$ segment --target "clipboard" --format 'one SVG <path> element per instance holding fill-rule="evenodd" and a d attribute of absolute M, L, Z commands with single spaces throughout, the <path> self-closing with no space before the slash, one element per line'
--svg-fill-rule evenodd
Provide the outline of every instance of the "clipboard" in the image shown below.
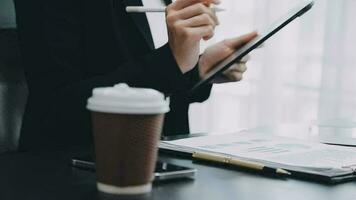
<path fill-rule="evenodd" d="M 299 179 L 308 181 L 321 183 L 326 184 L 337 184 L 356 180 L 356 164 L 352 166 L 345 167 L 344 169 L 333 168 L 325 169 L 314 168 L 294 166 L 286 165 L 262 160 L 250 159 L 253 161 L 257 161 L 266 165 L 267 166 L 275 168 L 281 168 L 287 170 L 291 173 L 291 178 Z M 160 152 L 176 156 L 183 157 L 187 159 L 193 159 L 192 156 L 195 151 L 200 151 L 202 150 L 192 148 L 188 150 L 182 147 L 178 146 L 170 146 L 165 144 L 180 140 L 203 137 L 208 137 L 208 134 L 201 134 L 198 136 L 193 136 L 193 137 L 185 135 L 172 137 L 173 139 L 168 137 L 164 140 L 160 142 L 159 149 Z M 211 164 L 215 164 L 215 162 L 206 160 Z M 208 152 L 215 154 L 213 150 Z M 247 134 L 245 133 L 235 133 L 238 134 Z M 227 157 L 231 157 L 231 155 L 226 155 Z M 226 167 L 234 167 L 226 165 Z M 241 159 L 246 159 L 245 157 Z M 334 146 L 330 146 L 331 148 Z"/>

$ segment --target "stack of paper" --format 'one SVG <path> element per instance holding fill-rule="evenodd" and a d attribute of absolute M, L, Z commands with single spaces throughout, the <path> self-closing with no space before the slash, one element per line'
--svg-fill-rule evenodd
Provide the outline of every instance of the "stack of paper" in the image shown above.
<path fill-rule="evenodd" d="M 356 168 L 356 148 L 332 146 L 319 143 L 293 139 L 283 137 L 243 132 L 237 134 L 205 136 L 201 137 L 183 139 L 171 141 L 163 141 L 159 144 L 161 149 L 188 153 L 192 153 L 196 151 L 220 154 L 232 157 L 261 162 L 268 164 L 281 166 L 287 169 L 295 169 L 320 172 L 324 172 L 331 170 L 341 173 L 353 173 Z"/>

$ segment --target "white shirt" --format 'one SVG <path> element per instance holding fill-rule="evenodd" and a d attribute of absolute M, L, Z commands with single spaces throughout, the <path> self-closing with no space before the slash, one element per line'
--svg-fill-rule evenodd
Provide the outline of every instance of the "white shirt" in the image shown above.
<path fill-rule="evenodd" d="M 146 13 L 147 18 L 150 28 L 155 47 L 156 49 L 162 46 L 168 42 L 168 33 L 166 25 L 165 17 L 165 13 Z M 164 1 L 162 0 L 142 0 L 143 5 L 146 7 L 161 7 L 165 6 Z"/>
<path fill-rule="evenodd" d="M 0 0 L 0 28 L 14 28 L 16 27 L 15 12 L 13 1 L 14 0 Z"/>

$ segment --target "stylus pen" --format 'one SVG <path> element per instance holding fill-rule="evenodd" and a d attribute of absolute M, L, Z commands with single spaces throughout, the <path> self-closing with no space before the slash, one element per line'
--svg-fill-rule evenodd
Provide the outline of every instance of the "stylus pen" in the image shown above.
<path fill-rule="evenodd" d="M 193 154 L 193 158 L 208 161 L 220 163 L 235 166 L 253 170 L 269 173 L 274 174 L 287 175 L 291 175 L 291 173 L 283 169 L 279 168 L 275 168 L 266 166 L 260 163 L 251 161 L 243 160 L 230 157 L 226 157 L 221 155 L 208 153 L 202 152 L 194 152 Z"/>
<path fill-rule="evenodd" d="M 80 160 L 78 159 L 72 159 L 71 162 L 71 166 L 81 169 L 88 170 L 92 171 L 96 169 L 95 163 L 93 162 Z"/>
<path fill-rule="evenodd" d="M 126 8 L 126 12 L 129 13 L 138 13 L 155 12 L 164 12 L 166 11 L 166 7 L 151 7 L 135 6 L 129 6 L 127 7 Z M 225 9 L 216 7 L 212 7 L 209 9 L 211 9 L 215 12 L 220 12 L 225 11 Z"/>

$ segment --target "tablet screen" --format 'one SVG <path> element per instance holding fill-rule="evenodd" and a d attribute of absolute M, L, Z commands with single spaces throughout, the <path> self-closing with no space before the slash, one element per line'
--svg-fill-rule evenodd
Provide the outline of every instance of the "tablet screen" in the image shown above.
<path fill-rule="evenodd" d="M 208 73 L 205 76 L 200 82 L 193 87 L 192 91 L 198 88 L 204 84 L 209 82 L 226 70 L 232 65 L 240 60 L 249 53 L 253 50 L 258 47 L 268 39 L 276 33 L 295 19 L 299 17 L 311 9 L 314 4 L 314 1 L 308 0 L 303 2 L 294 8 L 289 11 L 286 15 L 281 18 L 264 30 L 260 32 L 258 36 L 254 39 L 245 45 L 223 61 L 218 64 Z"/>

